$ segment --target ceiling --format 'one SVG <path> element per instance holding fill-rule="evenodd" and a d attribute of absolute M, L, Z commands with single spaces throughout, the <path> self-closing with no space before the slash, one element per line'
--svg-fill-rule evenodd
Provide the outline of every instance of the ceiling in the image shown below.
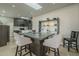
<path fill-rule="evenodd" d="M 60 8 L 66 7 L 66 6 L 72 5 L 72 3 L 55 3 L 54 5 L 53 3 L 39 3 L 43 7 L 41 10 L 34 10 L 34 9 L 26 5 L 24 3 L 0 3 L 0 15 L 2 15 L 2 16 L 7 16 L 7 17 L 31 17 L 31 16 L 38 16 L 55 10 Z M 15 7 L 12 7 L 12 5 L 15 5 Z M 5 11 L 3 11 L 4 9 Z M 5 12 L 5 11 L 7 11 Z M 2 11 L 3 11 L 3 12 Z M 3 13 L 4 12 L 4 13 Z"/>

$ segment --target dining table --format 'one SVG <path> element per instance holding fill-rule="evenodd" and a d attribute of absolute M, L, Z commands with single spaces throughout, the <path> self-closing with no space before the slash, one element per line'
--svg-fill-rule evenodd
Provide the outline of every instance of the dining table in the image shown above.
<path fill-rule="evenodd" d="M 44 51 L 43 48 L 43 42 L 51 36 L 54 35 L 53 33 L 49 32 L 43 32 L 45 33 L 41 32 L 30 32 L 26 33 L 23 33 L 24 36 L 27 37 L 31 38 L 32 42 L 31 47 L 32 54 L 33 53 L 38 56 L 42 56 L 46 55 L 47 49 L 47 47 Z"/>

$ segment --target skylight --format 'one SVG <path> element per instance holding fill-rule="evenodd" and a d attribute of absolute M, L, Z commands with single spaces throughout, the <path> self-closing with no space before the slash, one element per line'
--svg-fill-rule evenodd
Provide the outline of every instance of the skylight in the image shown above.
<path fill-rule="evenodd" d="M 38 10 L 42 8 L 43 7 L 36 3 L 26 3 L 26 5 L 27 5 L 33 8 L 33 9 Z"/>

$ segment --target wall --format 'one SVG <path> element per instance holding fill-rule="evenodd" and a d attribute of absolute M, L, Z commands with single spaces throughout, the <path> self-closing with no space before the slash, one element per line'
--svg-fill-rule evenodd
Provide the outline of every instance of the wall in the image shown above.
<path fill-rule="evenodd" d="M 9 25 L 10 27 L 10 37 L 14 36 L 13 35 L 13 18 L 4 17 L 0 16 L 0 23 L 2 23 L 4 25 Z"/>
<path fill-rule="evenodd" d="M 33 28 L 37 30 L 38 32 L 39 26 L 39 21 L 42 20 L 46 20 L 46 18 L 48 18 L 52 19 L 54 17 L 59 17 L 60 19 L 60 33 L 62 33 L 64 37 L 65 36 L 69 36 L 72 29 L 73 30 L 79 30 L 79 4 L 74 4 L 72 5 L 67 7 L 61 8 L 63 9 L 58 9 L 56 10 L 43 15 L 33 18 L 33 22 L 32 20 L 33 24 Z"/>

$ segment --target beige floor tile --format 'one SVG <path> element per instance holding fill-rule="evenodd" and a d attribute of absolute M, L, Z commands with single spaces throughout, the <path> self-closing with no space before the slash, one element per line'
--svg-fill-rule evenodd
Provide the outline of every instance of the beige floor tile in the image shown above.
<path fill-rule="evenodd" d="M 14 56 L 15 55 L 16 45 L 14 41 L 10 42 L 5 46 L 1 47 L 0 48 L 0 56 Z M 61 45 L 59 49 L 60 51 L 60 55 L 63 56 L 79 56 L 79 52 L 78 54 L 75 50 L 71 49 L 70 53 L 69 51 L 68 53 L 67 48 L 63 48 Z M 47 53 L 48 56 L 53 56 L 54 55 L 53 52 L 50 52 L 50 54 Z M 25 56 L 31 56 L 29 54 Z M 34 53 L 33 56 L 35 56 Z"/>

